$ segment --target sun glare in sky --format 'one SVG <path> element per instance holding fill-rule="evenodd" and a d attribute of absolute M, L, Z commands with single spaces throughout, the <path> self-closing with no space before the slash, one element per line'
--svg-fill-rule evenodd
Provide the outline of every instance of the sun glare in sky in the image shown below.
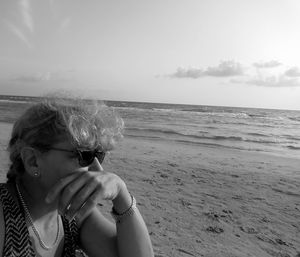
<path fill-rule="evenodd" d="M 58 89 L 71 90 L 87 96 L 110 100 L 119 100 L 194 104 L 289 109 L 300 109 L 300 31 L 298 27 L 300 23 L 300 2 L 296 0 L 247 0 L 243 1 L 235 0 L 186 0 L 154 0 L 150 1 L 136 0 L 121 1 L 39 0 L 1 0 L 0 5 L 0 94 L 32 95 L 37 96 Z"/>

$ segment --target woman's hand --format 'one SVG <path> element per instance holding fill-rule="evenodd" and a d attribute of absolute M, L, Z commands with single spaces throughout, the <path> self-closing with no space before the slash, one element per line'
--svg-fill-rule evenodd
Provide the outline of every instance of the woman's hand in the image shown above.
<path fill-rule="evenodd" d="M 78 173 L 74 173 L 64 178 L 60 179 L 58 183 L 50 190 L 46 198 L 46 202 L 49 203 L 53 202 L 58 197 L 58 207 L 60 214 L 65 215 L 69 219 L 75 218 L 79 225 L 87 218 L 97 204 L 98 204 L 103 200 L 112 200 L 114 203 L 118 201 L 118 206 L 130 206 L 130 202 L 126 201 L 129 196 L 126 186 L 123 180 L 115 174 L 104 171 L 102 167 L 100 166 L 97 171 L 86 171 Z"/>

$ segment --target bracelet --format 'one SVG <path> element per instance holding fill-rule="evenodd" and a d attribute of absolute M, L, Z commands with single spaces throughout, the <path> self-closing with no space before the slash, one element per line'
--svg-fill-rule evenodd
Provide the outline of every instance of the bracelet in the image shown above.
<path fill-rule="evenodd" d="M 112 207 L 111 214 L 114 219 L 116 222 L 117 223 L 121 223 L 121 222 L 125 217 L 132 216 L 134 213 L 136 208 L 136 200 L 133 195 L 130 194 L 132 201 L 130 207 L 122 213 L 121 214 L 117 212 L 114 208 L 115 207 Z"/>

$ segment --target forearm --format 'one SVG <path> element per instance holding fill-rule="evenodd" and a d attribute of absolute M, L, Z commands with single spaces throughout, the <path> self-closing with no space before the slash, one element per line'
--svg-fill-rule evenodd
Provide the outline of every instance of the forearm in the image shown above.
<path fill-rule="evenodd" d="M 122 217 L 120 221 L 116 223 L 117 231 L 117 241 L 119 256 L 122 257 L 153 257 L 154 255 L 151 242 L 147 228 L 143 219 L 138 209 L 134 208 L 132 213 L 128 216 Z M 114 201 L 114 208 L 121 213 L 123 212 L 119 210 L 126 210 L 131 204 L 132 200 L 127 190 L 127 192 L 123 193 L 121 197 Z"/>
<path fill-rule="evenodd" d="M 106 257 L 152 257 L 154 256 L 151 242 L 146 225 L 140 213 L 137 208 L 131 208 L 135 205 L 133 199 L 128 191 L 125 183 L 117 175 L 110 173 L 104 173 L 102 170 L 103 174 L 96 173 L 96 175 L 91 172 L 90 176 L 96 176 L 96 178 L 87 181 L 99 181 L 100 185 L 92 195 L 88 197 L 79 196 L 71 202 L 78 205 L 78 201 L 82 207 L 75 213 L 75 218 L 80 229 L 80 243 L 83 249 L 89 256 Z M 104 217 L 100 209 L 95 206 L 101 199 L 112 200 L 114 212 L 120 222 L 114 224 Z M 88 185 L 93 188 L 93 182 Z M 74 215 L 71 212 L 70 216 Z"/>
<path fill-rule="evenodd" d="M 127 256 L 136 257 L 154 257 L 151 241 L 149 236 L 148 231 L 140 212 L 136 209 L 133 215 L 124 218 L 124 220 L 117 224 L 117 233 L 118 251 L 120 257 L 129 257 Z"/>

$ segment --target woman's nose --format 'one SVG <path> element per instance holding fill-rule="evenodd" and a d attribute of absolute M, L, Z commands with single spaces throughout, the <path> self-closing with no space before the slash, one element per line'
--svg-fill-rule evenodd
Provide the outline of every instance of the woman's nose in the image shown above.
<path fill-rule="evenodd" d="M 98 157 L 95 157 L 93 162 L 92 163 L 89 167 L 88 170 L 91 171 L 102 171 L 104 170 L 99 161 L 97 158 Z"/>

